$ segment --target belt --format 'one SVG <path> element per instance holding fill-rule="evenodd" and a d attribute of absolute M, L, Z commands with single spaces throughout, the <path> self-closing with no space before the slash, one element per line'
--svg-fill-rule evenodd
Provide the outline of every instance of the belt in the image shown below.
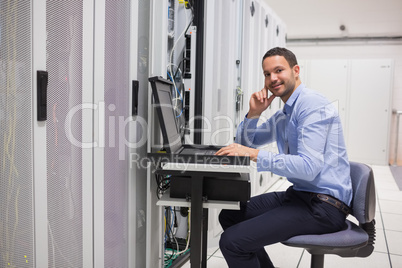
<path fill-rule="evenodd" d="M 319 193 L 312 193 L 312 195 L 317 196 L 317 198 L 324 202 L 325 202 L 335 207 L 347 215 L 351 212 L 351 209 L 346 204 L 339 200 L 335 198 L 328 195 L 323 194 Z"/>

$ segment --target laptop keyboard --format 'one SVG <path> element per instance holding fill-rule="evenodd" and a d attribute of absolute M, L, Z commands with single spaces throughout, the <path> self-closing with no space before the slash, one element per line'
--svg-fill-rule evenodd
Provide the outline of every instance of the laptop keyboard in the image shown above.
<path fill-rule="evenodd" d="M 199 149 L 189 148 L 185 148 L 184 150 L 179 153 L 181 154 L 198 155 L 214 155 L 216 152 L 216 150 L 207 150 Z"/>
<path fill-rule="evenodd" d="M 214 150 L 208 150 L 204 151 L 205 152 L 201 154 L 205 155 L 213 155 L 217 152 Z"/>
<path fill-rule="evenodd" d="M 190 148 L 185 148 L 184 150 L 179 153 L 181 154 L 198 155 L 214 155 L 216 152 L 216 150 L 202 150 Z"/>

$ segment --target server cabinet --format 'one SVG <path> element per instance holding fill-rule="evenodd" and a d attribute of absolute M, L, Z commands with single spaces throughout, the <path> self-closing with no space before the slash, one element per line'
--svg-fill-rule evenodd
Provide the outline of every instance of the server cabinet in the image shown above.
<path fill-rule="evenodd" d="M 224 1 L 206 1 L 206 19 L 205 54 L 204 80 L 203 119 L 204 126 L 203 133 L 203 144 L 228 145 L 234 141 L 237 126 L 240 121 L 240 114 L 241 103 L 243 96 L 240 85 L 241 75 L 241 42 L 242 34 L 241 30 L 242 16 L 242 5 L 241 1 L 226 0 Z M 210 245 L 217 245 L 220 234 L 222 230 L 218 220 L 220 209 L 209 209 L 208 240 Z"/>
<path fill-rule="evenodd" d="M 0 267 L 127 267 L 136 265 L 137 240 L 135 229 L 137 201 L 133 179 L 137 171 L 137 165 L 130 165 L 130 153 L 136 152 L 135 143 L 131 141 L 130 135 L 137 134 L 130 111 L 132 82 L 137 77 L 138 3 L 134 1 L 55 1 L 47 0 L 23 1 L 0 1 L 0 78 L 0 109 L 2 166 L 0 175 L 1 210 Z"/>
<path fill-rule="evenodd" d="M 262 89 L 262 81 L 257 80 L 260 75 L 256 72 L 263 72 L 258 68 L 262 65 L 258 64 L 257 65 L 258 59 L 261 59 L 261 55 L 259 55 L 259 50 L 255 51 L 254 47 L 257 43 L 258 37 L 255 35 L 259 33 L 254 30 L 257 23 L 254 16 L 255 12 L 255 1 L 245 0 L 242 8 L 243 14 L 243 21 L 242 30 L 243 34 L 242 43 L 242 61 L 241 87 L 244 95 L 243 102 L 243 107 L 242 111 L 244 116 L 248 110 L 248 101 L 253 92 L 259 90 L 255 87 L 258 82 Z"/>
<path fill-rule="evenodd" d="M 267 51 L 273 47 L 274 43 L 274 38 L 275 34 L 274 27 L 275 27 L 273 19 L 275 15 L 273 11 L 263 1 L 259 4 L 261 5 L 259 19 L 259 23 L 258 21 L 260 31 L 259 36 L 261 37 L 261 41 L 259 43 L 259 53 L 257 58 L 259 58 L 259 62 L 256 62 L 256 68 L 260 68 L 260 72 L 257 72 L 258 78 L 256 76 L 256 81 L 260 81 L 256 86 L 261 88 L 255 88 L 255 91 L 260 90 L 264 87 L 265 79 L 262 69 L 261 62 L 263 56 Z M 278 176 L 270 172 L 263 172 L 255 174 L 255 180 L 254 195 L 260 194 L 266 191 L 278 178 Z M 260 121 L 262 122 L 266 121 L 270 117 L 280 108 L 281 101 L 278 97 L 272 103 L 268 109 L 261 114 Z M 271 143 L 261 148 L 262 150 L 266 150 L 274 152 L 278 152 L 277 148 L 276 143 Z"/>
<path fill-rule="evenodd" d="M 207 10 L 206 15 L 206 34 L 205 63 L 205 91 L 203 103 L 204 120 L 203 144 L 216 144 L 223 145 L 233 143 L 235 128 L 236 93 L 239 86 L 238 81 L 240 64 L 239 60 L 240 50 L 239 36 L 240 32 L 238 22 L 241 18 L 240 5 L 238 1 L 227 0 L 225 1 L 207 1 L 206 6 Z"/>
<path fill-rule="evenodd" d="M 248 105 L 251 95 L 256 91 L 261 89 L 263 85 L 263 80 L 261 80 L 262 72 L 261 65 L 256 63 L 261 57 L 259 54 L 260 50 L 254 46 L 259 46 L 258 36 L 259 34 L 259 24 L 256 18 L 256 11 L 259 15 L 259 10 L 255 7 L 260 5 L 255 1 L 247 0 L 242 3 L 242 17 L 243 21 L 242 26 L 242 33 L 243 37 L 241 41 L 242 52 L 241 53 L 241 88 L 243 97 L 243 101 L 241 105 L 239 123 L 242 121 L 248 110 Z M 250 175 L 250 179 L 252 187 L 251 191 L 251 195 L 255 195 L 259 190 L 259 177 L 256 169 L 252 169 Z M 257 89 L 258 83 L 260 89 Z"/>
<path fill-rule="evenodd" d="M 241 48 L 241 87 L 243 94 L 243 102 L 241 112 L 241 121 L 248 111 L 248 101 L 253 93 L 260 90 L 264 87 L 264 78 L 261 64 L 263 55 L 270 49 L 276 46 L 285 46 L 286 42 L 280 42 L 281 39 L 277 30 L 280 27 L 286 28 L 279 18 L 263 1 L 248 0 L 243 2 L 242 9 L 242 15 L 243 19 L 242 30 L 243 35 Z M 265 172 L 259 173 L 254 169 L 250 175 L 252 182 L 252 195 L 257 195 L 267 190 L 278 178 L 275 174 Z M 279 109 L 283 107 L 281 100 L 277 97 L 265 112 L 261 116 L 262 121 L 267 119 L 275 113 Z M 260 149 L 277 152 L 276 144 L 270 144 Z"/>
<path fill-rule="evenodd" d="M 286 40 L 287 36 L 286 25 L 283 21 L 282 23 L 281 19 L 276 15 L 278 14 L 274 14 L 273 18 L 274 24 L 273 35 L 274 47 L 278 47 L 276 46 L 282 47 L 286 47 Z"/>

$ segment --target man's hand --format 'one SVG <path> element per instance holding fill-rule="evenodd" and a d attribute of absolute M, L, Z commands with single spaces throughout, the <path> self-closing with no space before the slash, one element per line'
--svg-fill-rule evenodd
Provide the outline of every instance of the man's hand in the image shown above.
<path fill-rule="evenodd" d="M 276 96 L 272 95 L 268 98 L 267 99 L 268 94 L 268 90 L 265 88 L 261 89 L 263 90 L 253 93 L 251 96 L 249 104 L 249 111 L 247 117 L 248 118 L 258 118 L 261 114 L 261 113 L 267 109 L 273 100 Z"/>
<path fill-rule="evenodd" d="M 236 143 L 234 143 L 230 145 L 222 148 L 217 152 L 214 154 L 216 155 L 241 156 L 249 156 L 251 160 L 256 161 L 258 156 L 259 150 L 241 145 Z"/>

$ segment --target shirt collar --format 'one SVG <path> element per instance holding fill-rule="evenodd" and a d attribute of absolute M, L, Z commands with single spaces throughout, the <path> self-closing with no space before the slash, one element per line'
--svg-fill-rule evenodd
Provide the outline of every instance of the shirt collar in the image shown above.
<path fill-rule="evenodd" d="M 285 114 L 289 115 L 292 113 L 294 106 L 295 103 L 298 97 L 305 86 L 303 83 L 301 83 L 292 94 L 287 101 L 284 106 L 283 111 Z"/>

